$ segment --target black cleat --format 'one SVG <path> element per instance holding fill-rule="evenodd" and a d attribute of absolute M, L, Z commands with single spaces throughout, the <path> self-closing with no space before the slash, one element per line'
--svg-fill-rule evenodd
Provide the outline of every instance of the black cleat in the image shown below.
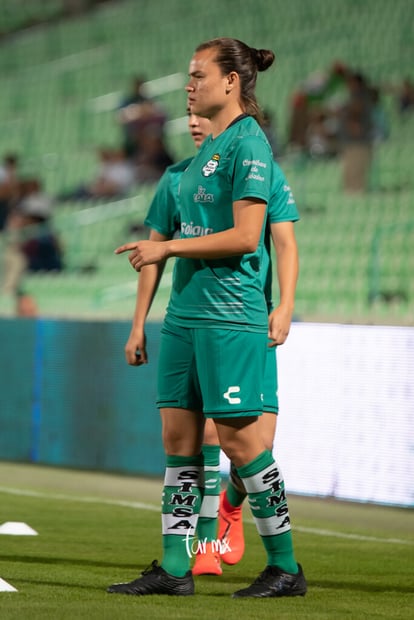
<path fill-rule="evenodd" d="M 176 577 L 168 573 L 154 560 L 150 566 L 142 572 L 141 576 L 130 582 L 113 584 L 107 588 L 107 592 L 112 593 L 135 595 L 148 595 L 157 594 L 186 596 L 194 594 L 194 584 L 191 571 L 189 571 L 182 577 Z"/>
<path fill-rule="evenodd" d="M 274 566 L 267 566 L 263 572 L 259 576 L 249 587 L 235 592 L 232 596 L 233 598 L 250 597 L 262 598 L 269 597 L 298 596 L 304 596 L 307 591 L 307 586 L 301 565 L 298 565 L 299 571 L 297 574 L 287 573 Z"/>

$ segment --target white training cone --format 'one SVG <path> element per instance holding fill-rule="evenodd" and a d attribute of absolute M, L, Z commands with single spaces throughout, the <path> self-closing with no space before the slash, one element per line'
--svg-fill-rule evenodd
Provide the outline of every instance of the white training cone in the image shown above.
<path fill-rule="evenodd" d="M 19 535 L 30 536 L 39 535 L 36 531 L 26 524 L 22 522 L 4 522 L 0 527 L 0 534 L 9 535 Z"/>
<path fill-rule="evenodd" d="M 17 592 L 17 589 L 15 588 L 11 585 L 1 578 L 0 579 L 0 592 L 4 591 L 7 592 Z"/>

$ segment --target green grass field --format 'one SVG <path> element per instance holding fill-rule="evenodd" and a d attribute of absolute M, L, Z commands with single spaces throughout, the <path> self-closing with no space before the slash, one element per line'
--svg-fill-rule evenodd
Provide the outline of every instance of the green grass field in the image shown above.
<path fill-rule="evenodd" d="M 277 618 L 285 620 L 308 619 L 367 618 L 408 619 L 414 617 L 414 516 L 411 510 L 290 496 L 290 503 L 297 557 L 304 567 L 309 589 L 307 596 L 289 599 L 233 600 L 230 593 L 250 583 L 265 566 L 265 556 L 247 506 L 245 511 L 246 554 L 237 566 L 224 566 L 223 577 L 196 577 L 196 596 L 187 598 L 158 596 L 140 598 L 106 594 L 105 587 L 113 582 L 133 579 L 156 558 L 161 558 L 160 520 L 159 513 L 161 481 L 16 464 L 0 463 L 0 525 L 6 522 L 24 522 L 37 531 L 39 536 L 0 535 L 0 578 L 17 588 L 18 592 L 0 592 L 0 620 L 53 620 L 150 618 L 192 620 L 199 618 L 206 620 Z"/>

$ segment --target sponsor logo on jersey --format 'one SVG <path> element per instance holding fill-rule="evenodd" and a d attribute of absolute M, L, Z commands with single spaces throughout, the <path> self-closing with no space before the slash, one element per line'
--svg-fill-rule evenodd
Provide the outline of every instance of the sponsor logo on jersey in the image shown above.
<path fill-rule="evenodd" d="M 219 164 L 220 159 L 220 155 L 218 154 L 214 154 L 210 160 L 203 166 L 202 171 L 203 176 L 208 177 L 215 173 L 216 170 Z"/>
<path fill-rule="evenodd" d="M 283 188 L 284 192 L 287 193 L 288 193 L 287 203 L 285 204 L 295 204 L 295 202 L 292 191 L 289 185 L 284 185 Z"/>
<path fill-rule="evenodd" d="M 205 227 L 195 224 L 192 222 L 188 223 L 183 221 L 181 224 L 181 235 L 188 237 L 195 237 L 204 236 L 210 234 L 214 232 L 214 228 Z"/>
<path fill-rule="evenodd" d="M 267 168 L 267 164 L 266 163 L 256 159 L 257 160 L 250 160 L 247 159 L 243 160 L 243 166 L 254 166 L 258 168 L 258 167 Z"/>
<path fill-rule="evenodd" d="M 203 186 L 198 186 L 198 190 L 197 193 L 193 194 L 193 198 L 195 203 L 213 203 L 214 201 L 214 195 L 211 193 L 206 193 L 206 188 L 202 187 Z"/>
<path fill-rule="evenodd" d="M 243 166 L 251 168 L 245 178 L 245 180 L 253 179 L 262 182 L 265 180 L 265 176 L 261 175 L 259 170 L 260 168 L 267 169 L 267 164 L 259 160 L 252 160 L 245 159 L 243 162 Z"/>

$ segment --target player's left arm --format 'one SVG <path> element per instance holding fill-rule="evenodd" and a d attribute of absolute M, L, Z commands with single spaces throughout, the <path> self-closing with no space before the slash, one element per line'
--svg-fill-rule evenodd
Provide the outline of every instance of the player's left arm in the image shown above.
<path fill-rule="evenodd" d="M 284 343 L 289 333 L 294 308 L 296 287 L 299 271 L 299 260 L 297 243 L 294 228 L 294 223 L 291 221 L 271 223 L 271 232 L 272 240 L 275 248 L 277 263 L 277 275 L 279 287 L 279 303 L 269 316 L 269 332 L 270 346 L 280 345 Z"/>

